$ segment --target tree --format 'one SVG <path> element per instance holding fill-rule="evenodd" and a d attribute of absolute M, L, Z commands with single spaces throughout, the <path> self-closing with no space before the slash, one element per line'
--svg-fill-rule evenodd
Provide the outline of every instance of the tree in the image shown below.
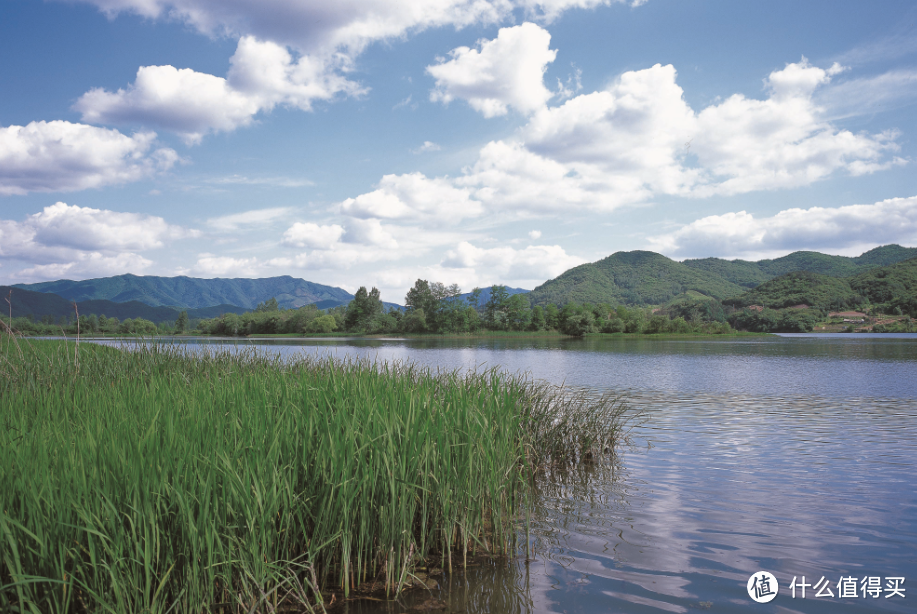
<path fill-rule="evenodd" d="M 329 333 L 334 331 L 337 327 L 337 323 L 335 317 L 332 315 L 322 315 L 311 320 L 311 321 L 308 325 L 308 330 L 303 332 L 310 332 Z"/>
<path fill-rule="evenodd" d="M 259 303 L 256 307 L 255 310 L 256 313 L 270 312 L 279 311 L 279 305 L 276 297 L 273 297 L 267 301 Z"/>
<path fill-rule="evenodd" d="M 188 324 L 188 316 L 187 311 L 183 310 L 180 313 L 175 323 L 175 328 L 177 333 L 184 333 L 187 328 Z"/>
<path fill-rule="evenodd" d="M 432 309 L 436 300 L 433 295 L 429 282 L 418 278 L 413 287 L 407 293 L 405 297 L 405 305 L 408 312 L 422 310 L 426 313 L 427 311 Z"/>
<path fill-rule="evenodd" d="M 561 332 L 567 335 L 576 336 L 580 337 L 589 332 L 594 332 L 594 314 L 590 311 L 583 310 L 579 313 L 573 313 L 563 320 L 561 327 Z"/>
<path fill-rule="evenodd" d="M 361 286 L 355 295 L 355 297 L 347 306 L 345 312 L 345 328 L 348 330 L 364 330 L 369 328 L 370 324 L 375 318 L 383 313 L 384 309 L 381 301 L 380 292 L 377 288 L 373 287 L 371 291 L 367 292 L 365 286 Z"/>
<path fill-rule="evenodd" d="M 467 298 L 468 305 L 477 310 L 480 308 L 480 298 L 482 293 L 482 289 L 478 287 L 475 287 Z"/>
<path fill-rule="evenodd" d="M 529 326 L 530 330 L 537 331 L 544 330 L 546 326 L 546 322 L 543 308 L 541 306 L 537 306 L 532 309 L 530 322 Z"/>
<path fill-rule="evenodd" d="M 506 328 L 506 318 L 505 309 L 509 296 L 505 285 L 493 285 L 490 289 L 490 295 L 484 309 L 484 316 L 485 324 L 490 328 L 496 330 L 502 330 Z"/>
<path fill-rule="evenodd" d="M 528 305 L 528 300 L 524 294 L 516 294 L 509 297 L 504 304 L 504 310 L 507 327 L 513 330 L 525 330 L 528 326 L 531 319 L 531 311 Z"/>
<path fill-rule="evenodd" d="M 423 309 L 414 309 L 410 311 L 402 318 L 401 327 L 404 332 L 415 333 L 425 332 L 427 328 L 425 314 Z"/>
<path fill-rule="evenodd" d="M 559 319 L 559 310 L 553 303 L 549 303 L 545 308 L 545 325 L 548 330 L 555 330 L 559 329 L 560 322 Z"/>

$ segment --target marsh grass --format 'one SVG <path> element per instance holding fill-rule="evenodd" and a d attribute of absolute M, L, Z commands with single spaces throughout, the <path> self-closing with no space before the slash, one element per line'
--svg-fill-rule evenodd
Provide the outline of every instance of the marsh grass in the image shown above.
<path fill-rule="evenodd" d="M 612 450 L 620 435 L 625 406 L 610 398 L 592 400 L 494 370 L 473 373 L 435 372 L 408 364 L 302 358 L 290 361 L 249 351 L 200 354 L 160 344 L 137 344 L 129 351 L 88 344 L 21 340 L 7 334 L 0 336 L 0 612 L 109 612 L 116 613 L 321 611 L 332 589 L 346 595 L 362 582 L 373 581 L 395 593 L 410 582 L 416 566 L 433 562 L 449 570 L 471 553 L 512 554 L 523 542 L 533 475 L 541 468 L 586 461 Z"/>

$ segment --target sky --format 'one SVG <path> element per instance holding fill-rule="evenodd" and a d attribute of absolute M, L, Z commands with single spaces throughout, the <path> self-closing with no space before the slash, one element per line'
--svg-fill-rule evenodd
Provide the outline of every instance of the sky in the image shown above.
<path fill-rule="evenodd" d="M 917 6 L 913 2 L 604 0 L 5 0 L 0 5 L 0 284 L 92 278 L 121 274 L 206 277 L 265 277 L 289 275 L 354 291 L 361 285 L 380 288 L 384 300 L 399 302 L 417 278 L 474 288 L 498 283 L 530 289 L 576 265 L 643 248 L 677 259 L 707 257 L 754 260 L 805 250 L 852 256 L 889 242 L 917 247 Z"/>

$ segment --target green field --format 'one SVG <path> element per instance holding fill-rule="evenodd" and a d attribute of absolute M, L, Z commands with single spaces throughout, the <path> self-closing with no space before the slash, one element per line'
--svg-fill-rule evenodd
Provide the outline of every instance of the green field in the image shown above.
<path fill-rule="evenodd" d="M 333 590 L 346 594 L 366 581 L 396 592 L 410 582 L 415 567 L 432 563 L 449 569 L 472 551 L 506 554 L 525 547 L 526 510 L 536 470 L 578 461 L 613 450 L 620 435 L 624 406 L 610 397 L 591 401 L 495 371 L 467 374 L 427 371 L 408 364 L 375 364 L 324 359 L 287 362 L 249 352 L 194 355 L 150 343 L 130 352 L 71 342 L 25 340 L 2 335 L 0 349 L 0 612 L 266 612 L 282 605 L 321 609 Z"/>

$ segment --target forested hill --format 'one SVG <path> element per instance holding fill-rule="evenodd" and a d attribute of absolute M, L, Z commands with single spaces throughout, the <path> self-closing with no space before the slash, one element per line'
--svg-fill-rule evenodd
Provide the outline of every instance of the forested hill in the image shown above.
<path fill-rule="evenodd" d="M 181 309 L 202 308 L 229 304 L 253 310 L 258 304 L 275 297 L 280 308 L 296 308 L 309 304 L 329 300 L 349 302 L 354 296 L 340 288 L 322 285 L 289 276 L 256 279 L 234 278 L 201 279 L 182 276 L 174 277 L 140 276 L 127 274 L 118 276 L 80 281 L 63 280 L 31 284 L 19 284 L 15 286 L 22 289 L 55 294 L 71 301 L 106 300 L 118 303 L 137 301 L 153 307 L 167 306 Z"/>
<path fill-rule="evenodd" d="M 575 267 L 535 288 L 529 295 L 532 305 L 544 305 L 551 303 L 561 305 L 571 302 L 606 303 L 614 305 L 660 305 L 688 291 L 694 291 L 713 298 L 720 299 L 740 294 L 746 289 L 712 272 L 693 269 L 659 254 L 646 251 L 618 252 L 600 261 Z"/>
<path fill-rule="evenodd" d="M 747 288 L 754 288 L 773 278 L 793 272 L 802 271 L 834 277 L 849 277 L 879 267 L 890 265 L 917 257 L 917 248 L 906 248 L 896 244 L 892 244 L 875 248 L 857 257 L 849 257 L 829 255 L 808 251 L 798 251 L 776 259 L 753 262 L 741 260 L 726 260 L 718 258 L 710 258 L 686 260 L 682 263 L 692 269 L 716 274 L 731 282 Z"/>
<path fill-rule="evenodd" d="M 827 311 L 860 308 L 867 304 L 883 313 L 917 314 L 917 257 L 888 266 L 874 268 L 859 274 L 842 278 L 801 271 L 785 274 L 768 281 L 756 288 L 722 302 L 735 307 L 747 307 L 753 305 L 774 309 L 793 307 L 803 305 Z"/>
<path fill-rule="evenodd" d="M 60 317 L 69 318 L 75 316 L 74 302 L 52 293 L 32 291 L 17 287 L 0 286 L 0 295 L 3 299 L 2 315 L 9 316 L 11 310 L 13 318 L 30 317 L 37 321 L 50 316 L 55 323 Z M 138 301 L 116 302 L 104 300 L 77 301 L 76 307 L 81 315 L 104 315 L 110 318 L 126 319 L 142 318 L 157 324 L 164 322 L 174 322 L 178 317 L 181 310 L 169 307 L 151 306 Z M 231 305 L 219 305 L 204 308 L 187 310 L 189 318 L 211 318 L 227 313 L 243 313 L 246 309 Z"/>

